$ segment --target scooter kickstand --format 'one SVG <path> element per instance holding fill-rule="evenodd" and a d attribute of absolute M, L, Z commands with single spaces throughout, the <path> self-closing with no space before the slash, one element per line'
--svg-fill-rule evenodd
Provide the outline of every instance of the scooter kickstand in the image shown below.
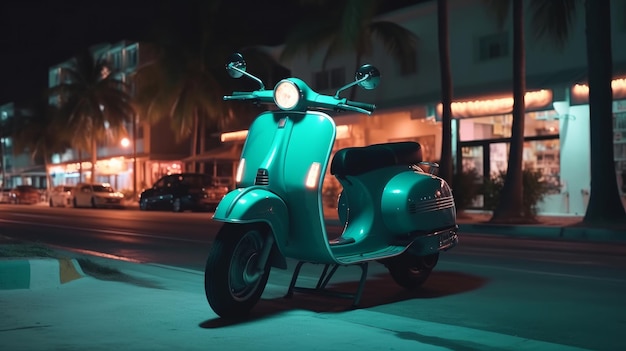
<path fill-rule="evenodd" d="M 305 262 L 303 261 L 299 261 L 296 266 L 294 270 L 290 284 L 288 288 L 288 290 L 284 297 L 285 298 L 290 298 L 293 296 L 293 292 L 300 270 L 302 266 Z"/>
<path fill-rule="evenodd" d="M 337 291 L 327 290 L 326 287 L 332 277 L 340 266 L 340 264 L 334 264 L 330 272 L 328 270 L 331 264 L 325 264 L 322 272 L 319 278 L 315 288 L 297 287 L 295 286 L 301 268 L 305 261 L 299 261 L 295 268 L 288 290 L 284 297 L 287 298 L 292 298 L 294 290 L 300 292 L 304 292 L 315 293 L 332 296 L 346 298 L 353 298 L 352 308 L 357 308 L 361 299 L 368 271 L 368 262 L 364 262 L 353 264 L 359 266 L 361 269 L 361 276 L 357 290 L 355 293 L 346 293 Z"/>

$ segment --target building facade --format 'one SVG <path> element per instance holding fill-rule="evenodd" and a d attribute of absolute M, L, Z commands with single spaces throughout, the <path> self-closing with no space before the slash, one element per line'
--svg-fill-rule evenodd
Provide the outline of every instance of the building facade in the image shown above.
<path fill-rule="evenodd" d="M 188 142 L 176 142 L 168 121 L 161 121 L 155 124 L 150 124 L 142 119 L 139 115 L 136 119 L 125 126 L 128 136 L 119 140 L 110 139 L 98 145 L 96 165 L 92 165 L 88 153 L 69 148 L 62 154 L 53 155 L 48 171 L 52 178 L 52 186 L 63 184 L 72 185 L 85 181 L 91 181 L 91 170 L 93 166 L 97 169 L 95 182 L 108 182 L 116 189 L 128 193 L 137 193 L 151 185 L 163 175 L 173 173 L 181 173 L 183 166 L 182 160 L 189 154 Z M 104 44 L 92 47 L 92 53 L 96 59 L 105 60 L 119 79 L 133 86 L 134 75 L 141 66 L 150 62 L 154 57 L 150 47 L 139 43 L 122 41 L 114 44 Z M 49 87 L 57 86 L 67 79 L 63 69 L 71 63 L 68 61 L 49 68 Z"/>
<path fill-rule="evenodd" d="M 0 138 L 0 188 L 3 194 L 9 189 L 13 188 L 19 185 L 31 185 L 39 189 L 46 189 L 46 175 L 42 160 L 35 159 L 28 153 L 17 153 L 13 146 L 13 140 L 5 130 L 6 137 Z M 30 112 L 14 103 L 8 103 L 0 106 L 0 120 L 3 125 L 9 119 L 17 118 Z M 5 198 L 0 198 L 1 202 Z"/>
<path fill-rule="evenodd" d="M 549 41 L 536 39 L 526 34 L 526 77 L 527 81 L 524 156 L 523 164 L 526 169 L 541 171 L 544 179 L 551 185 L 549 193 L 539 207 L 539 214 L 581 215 L 585 213 L 590 189 L 589 112 L 586 81 L 586 45 L 584 7 L 579 5 L 573 24 L 573 28 L 563 48 L 559 49 Z M 481 0 L 449 0 L 449 31 L 450 55 L 453 85 L 453 155 L 456 171 L 473 168 L 482 176 L 493 175 L 501 171 L 506 171 L 512 120 L 512 34 L 511 15 L 501 29 Z M 371 116 L 342 113 L 334 116 L 336 124 L 344 131 L 335 148 L 414 139 L 422 144 L 426 161 L 439 161 L 441 148 L 440 89 L 436 2 L 427 2 L 383 15 L 379 19 L 395 22 L 412 31 L 418 38 L 416 70 L 402 72 L 378 40 L 372 54 L 363 60 L 378 67 L 382 74 L 381 85 L 374 91 L 359 90 L 351 99 L 377 104 L 377 111 Z M 626 2 L 614 0 L 612 6 L 614 124 L 616 173 L 606 175 L 616 181 L 623 200 L 626 184 L 626 48 L 619 44 L 626 42 Z M 310 56 L 306 52 L 289 62 L 281 63 L 291 69 L 293 75 L 305 79 L 316 90 L 330 94 L 355 76 L 354 55 L 349 53 L 329 59 L 323 67 L 324 51 Z M 531 33 L 530 15 L 526 15 L 526 32 Z M 480 196 L 473 206 L 479 210 L 483 205 Z"/>
<path fill-rule="evenodd" d="M 538 209 L 540 214 L 581 215 L 585 214 L 590 188 L 589 112 L 588 99 L 584 6 L 578 6 L 572 29 L 563 47 L 559 48 L 548 41 L 535 39 L 530 33 L 530 16 L 526 15 L 526 77 L 527 81 L 524 156 L 524 168 L 540 171 L 551 186 L 550 192 Z M 449 36 L 453 91 L 453 155 L 456 171 L 473 169 L 485 177 L 506 170 L 512 119 L 512 28 L 510 15 L 501 28 L 481 0 L 449 0 Z M 358 90 L 351 99 L 377 104 L 377 111 L 371 116 L 343 113 L 333 115 L 339 131 L 335 149 L 394 141 L 413 140 L 421 143 L 426 161 L 439 161 L 441 148 L 440 89 L 436 2 L 427 2 L 385 14 L 378 19 L 395 22 L 412 31 L 419 38 L 415 69 L 403 71 L 385 50 L 382 42 L 376 40 L 373 54 L 364 60 L 377 66 L 383 75 L 380 86 L 372 91 Z M 134 126 L 129 124 L 131 147 L 125 147 L 113 140 L 98 149 L 98 163 L 92 166 L 85 156 L 72 149 L 55 157 L 49 171 L 55 184 L 73 184 L 89 178 L 90 167 L 98 167 L 98 181 L 108 181 L 120 190 L 141 189 L 152 184 L 160 175 L 183 171 L 186 162 L 197 161 L 189 158 L 189 144 L 176 145 L 166 120 L 151 127 L 139 117 Z M 626 198 L 626 49 L 621 43 L 626 42 L 626 1 L 612 0 L 612 9 L 614 146 L 616 173 L 607 175 L 617 182 L 622 199 Z M 349 53 L 329 59 L 323 67 L 324 51 L 311 55 L 305 53 L 282 65 L 320 92 L 334 94 L 337 88 L 354 79 L 354 56 Z M 95 48 L 98 54 L 107 58 L 124 78 L 132 81 L 133 72 L 151 57 L 140 44 L 122 42 Z M 202 153 L 201 161 L 211 161 L 213 169 L 206 170 L 225 178 L 234 173 L 242 141 L 238 133 L 225 133 L 222 147 Z M 64 80 L 63 63 L 50 68 L 49 81 L 51 87 Z M 278 56 L 282 47 L 268 48 Z M 333 187 L 332 177 L 327 176 L 328 187 Z M 474 205 L 479 209 L 482 205 L 480 197 Z"/>

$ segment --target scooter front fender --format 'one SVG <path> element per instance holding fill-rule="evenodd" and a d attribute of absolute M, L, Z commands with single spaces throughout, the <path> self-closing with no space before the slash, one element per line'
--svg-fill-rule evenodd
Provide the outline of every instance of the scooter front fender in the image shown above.
<path fill-rule="evenodd" d="M 289 227 L 289 219 L 287 207 L 284 201 L 279 196 L 263 187 L 254 187 L 239 188 L 231 191 L 220 201 L 214 214 L 213 219 L 217 221 L 232 223 L 241 223 L 264 222 L 268 224 L 272 230 L 276 239 L 285 238 Z"/>

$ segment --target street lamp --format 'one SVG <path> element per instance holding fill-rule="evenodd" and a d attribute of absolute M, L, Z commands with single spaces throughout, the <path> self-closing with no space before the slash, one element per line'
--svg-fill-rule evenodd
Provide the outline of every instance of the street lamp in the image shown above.
<path fill-rule="evenodd" d="M 5 138 L 0 138 L 0 144 L 1 142 L 0 149 L 1 160 L 2 174 L 2 197 L 4 197 L 4 190 L 7 186 L 6 185 L 6 170 L 5 149 Z"/>
<path fill-rule="evenodd" d="M 133 121 L 133 141 L 126 137 L 122 138 L 121 142 L 120 142 L 122 147 L 127 148 L 128 146 L 132 144 L 132 148 L 133 168 L 133 185 L 132 190 L 133 198 L 137 197 L 136 196 L 136 181 L 137 177 L 136 176 L 136 149 L 135 124 Z"/>

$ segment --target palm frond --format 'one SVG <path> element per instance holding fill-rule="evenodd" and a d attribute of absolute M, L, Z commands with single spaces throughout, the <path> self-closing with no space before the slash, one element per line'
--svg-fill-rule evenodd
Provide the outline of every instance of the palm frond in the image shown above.
<path fill-rule="evenodd" d="M 338 34 L 340 29 L 337 21 L 327 20 L 329 21 L 311 20 L 306 20 L 297 25 L 287 37 L 285 41 L 284 49 L 281 55 L 281 60 L 290 60 L 303 51 L 310 57 L 320 48 L 334 41 Z"/>
<path fill-rule="evenodd" d="M 414 70 L 417 63 L 417 54 L 419 38 L 414 33 L 395 23 L 386 21 L 377 21 L 370 24 L 369 28 L 372 34 L 379 37 L 386 49 L 396 61 L 400 63 L 403 71 L 410 71 Z"/>
<path fill-rule="evenodd" d="M 536 39 L 548 38 L 557 45 L 559 49 L 562 49 L 569 36 L 569 33 L 572 27 L 576 10 L 576 4 L 577 0 L 552 0 L 548 1 L 536 0 L 532 0 L 530 4 L 532 23 L 532 29 Z"/>

